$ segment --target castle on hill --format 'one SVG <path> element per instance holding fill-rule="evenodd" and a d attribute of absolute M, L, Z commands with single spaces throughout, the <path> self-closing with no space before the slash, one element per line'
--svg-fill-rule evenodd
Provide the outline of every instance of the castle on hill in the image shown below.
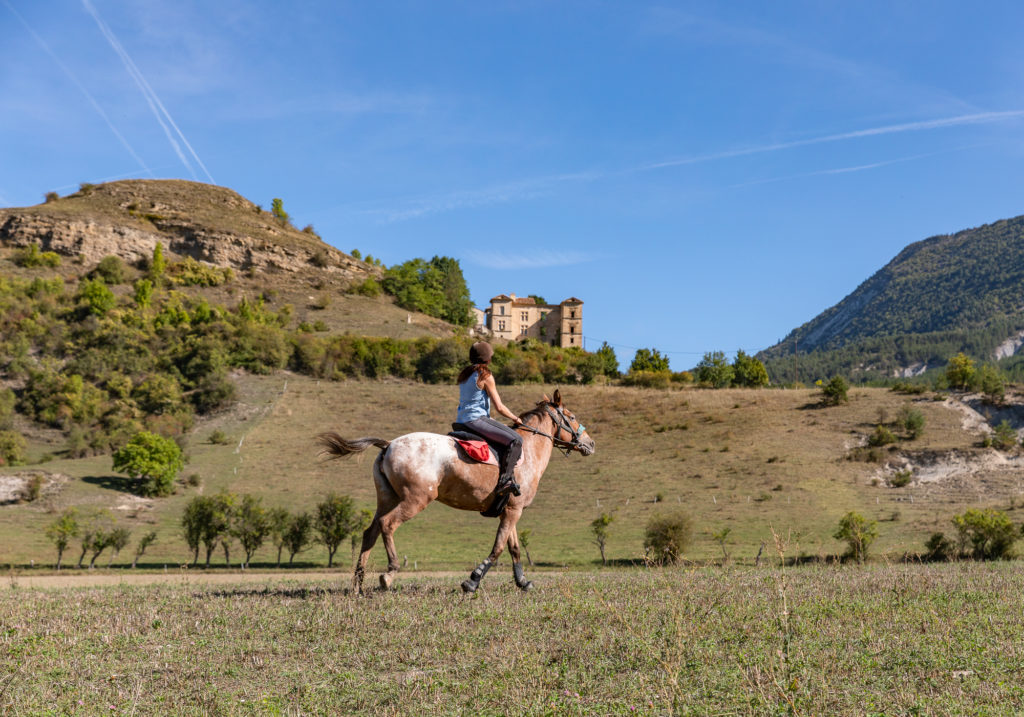
<path fill-rule="evenodd" d="M 477 333 L 482 330 L 494 337 L 510 340 L 533 338 L 554 346 L 567 347 L 583 347 L 582 322 L 582 301 L 572 296 L 556 305 L 536 303 L 535 298 L 501 294 L 491 299 L 489 309 L 473 309 L 477 322 Z"/>

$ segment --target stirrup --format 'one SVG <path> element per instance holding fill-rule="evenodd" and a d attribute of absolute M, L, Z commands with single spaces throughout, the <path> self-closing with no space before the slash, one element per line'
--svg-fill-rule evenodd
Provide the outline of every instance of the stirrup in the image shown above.
<path fill-rule="evenodd" d="M 521 489 L 518 483 L 514 479 L 510 479 L 498 486 L 496 493 L 500 495 L 511 492 L 515 496 L 521 496 Z"/>

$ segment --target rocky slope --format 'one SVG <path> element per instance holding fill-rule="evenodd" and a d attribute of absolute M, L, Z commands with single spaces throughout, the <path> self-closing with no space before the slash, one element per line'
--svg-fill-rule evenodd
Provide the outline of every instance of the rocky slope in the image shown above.
<path fill-rule="evenodd" d="M 86 185 L 78 193 L 33 207 L 0 209 L 0 245 L 17 248 L 33 244 L 90 265 L 111 254 L 132 262 L 151 256 L 157 242 L 173 254 L 240 270 L 296 272 L 315 267 L 354 284 L 380 272 L 378 268 L 357 260 L 321 241 L 311 228 L 300 232 L 230 189 L 180 180 L 128 180 L 93 186 Z"/>

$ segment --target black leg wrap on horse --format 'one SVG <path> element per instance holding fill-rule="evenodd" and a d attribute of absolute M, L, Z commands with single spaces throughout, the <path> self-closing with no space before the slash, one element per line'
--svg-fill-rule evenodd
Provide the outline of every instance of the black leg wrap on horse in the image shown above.
<path fill-rule="evenodd" d="M 476 567 L 471 574 L 470 579 L 475 582 L 479 582 L 486 574 L 489 570 L 492 564 L 490 560 L 487 559 Z"/>
<path fill-rule="evenodd" d="M 513 564 L 513 571 L 515 584 L 520 588 L 524 590 L 528 590 L 532 588 L 533 584 L 532 581 L 527 581 L 524 576 L 523 568 L 521 563 L 517 562 Z"/>

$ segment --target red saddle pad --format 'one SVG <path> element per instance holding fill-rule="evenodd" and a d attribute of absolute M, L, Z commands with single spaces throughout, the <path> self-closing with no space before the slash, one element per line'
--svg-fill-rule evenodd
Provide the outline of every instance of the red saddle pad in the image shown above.
<path fill-rule="evenodd" d="M 456 439 L 459 444 L 470 458 L 482 462 L 487 462 L 490 457 L 490 452 L 489 445 L 484 441 Z"/>

